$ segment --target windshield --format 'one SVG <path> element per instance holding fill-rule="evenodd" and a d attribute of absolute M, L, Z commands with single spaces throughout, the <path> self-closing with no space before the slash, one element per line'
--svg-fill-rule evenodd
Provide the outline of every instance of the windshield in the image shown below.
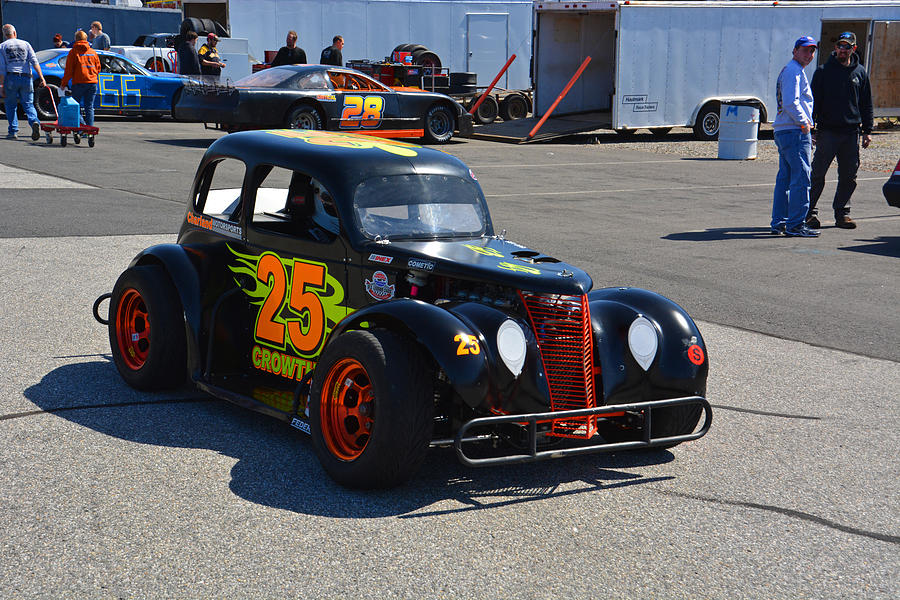
<path fill-rule="evenodd" d="M 370 239 L 429 239 L 443 237 L 479 237 L 486 232 L 487 217 L 482 193 L 475 181 L 447 175 L 399 175 L 373 178 L 360 183 L 354 194 L 354 210 L 358 225 L 363 234 Z"/>
<path fill-rule="evenodd" d="M 235 82 L 235 87 L 267 87 L 271 88 L 278 87 L 284 82 L 297 74 L 295 70 L 289 69 L 269 68 L 257 72 L 243 78 Z"/>

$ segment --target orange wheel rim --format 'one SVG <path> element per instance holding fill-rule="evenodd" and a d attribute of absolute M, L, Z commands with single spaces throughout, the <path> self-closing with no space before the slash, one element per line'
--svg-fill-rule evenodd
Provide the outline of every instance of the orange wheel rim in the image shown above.
<path fill-rule="evenodd" d="M 322 435 L 328 448 L 333 455 L 342 460 L 349 461 L 356 459 L 363 453 L 369 441 L 374 424 L 375 397 L 367 371 L 356 359 L 344 358 L 333 365 L 326 378 L 320 403 L 320 414 Z"/>
<path fill-rule="evenodd" d="M 138 291 L 130 288 L 125 290 L 118 304 L 116 315 L 116 322 L 117 340 L 120 352 L 126 366 L 133 370 L 139 370 L 146 362 L 150 346 L 150 324 L 149 315 L 144 300 Z"/>

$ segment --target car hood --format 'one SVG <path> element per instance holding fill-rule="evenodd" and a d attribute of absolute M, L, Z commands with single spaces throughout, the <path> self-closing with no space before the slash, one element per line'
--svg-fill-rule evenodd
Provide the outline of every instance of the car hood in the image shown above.
<path fill-rule="evenodd" d="M 366 248 L 365 261 L 368 267 L 379 263 L 388 267 L 405 268 L 462 279 L 482 281 L 536 292 L 578 295 L 588 292 L 592 287 L 592 280 L 583 270 L 544 254 L 510 241 L 493 237 L 484 237 L 469 240 L 393 241 L 389 244 L 369 243 Z"/>

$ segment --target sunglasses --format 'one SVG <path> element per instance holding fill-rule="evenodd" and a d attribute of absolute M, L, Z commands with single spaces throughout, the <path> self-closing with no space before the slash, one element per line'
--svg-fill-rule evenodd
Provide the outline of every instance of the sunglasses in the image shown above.
<path fill-rule="evenodd" d="M 839 43 L 838 45 L 837 43 L 837 48 L 844 50 L 848 50 L 852 49 L 852 45 L 851 45 L 847 43 Z"/>

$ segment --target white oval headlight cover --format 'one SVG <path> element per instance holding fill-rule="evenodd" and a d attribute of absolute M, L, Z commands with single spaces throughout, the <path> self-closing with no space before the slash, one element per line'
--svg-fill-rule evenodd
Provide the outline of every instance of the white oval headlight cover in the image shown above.
<path fill-rule="evenodd" d="M 502 323 L 497 332 L 497 344 L 499 353 L 504 363 L 514 376 L 518 376 L 521 372 L 524 365 L 526 353 L 526 341 L 524 333 L 519 325 L 512 320 L 508 319 Z"/>
<path fill-rule="evenodd" d="M 656 355 L 658 348 L 658 334 L 656 329 L 650 321 L 643 316 L 639 316 L 632 323 L 628 332 L 628 343 L 632 354 L 638 363 L 645 371 L 648 370 Z"/>

